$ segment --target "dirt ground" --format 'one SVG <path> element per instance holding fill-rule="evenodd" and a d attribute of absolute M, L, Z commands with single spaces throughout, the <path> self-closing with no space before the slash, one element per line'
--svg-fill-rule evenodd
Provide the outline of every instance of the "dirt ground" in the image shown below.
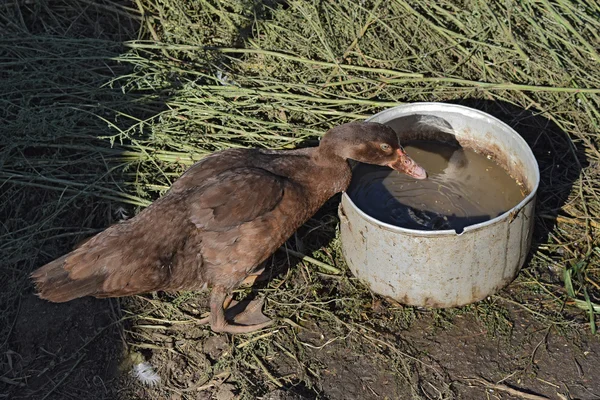
<path fill-rule="evenodd" d="M 458 315 L 440 325 L 434 323 L 432 314 L 426 310 L 406 329 L 396 332 L 380 332 L 375 338 L 356 332 L 337 338 L 326 321 L 308 320 L 295 329 L 281 319 L 275 327 L 262 333 L 277 335 L 284 330 L 295 330 L 297 340 L 304 348 L 303 360 L 310 360 L 310 364 L 303 366 L 280 350 L 269 355 L 258 369 L 239 373 L 248 367 L 240 364 L 237 373 L 221 366 L 219 361 L 227 353 L 240 348 L 240 342 L 227 335 L 215 335 L 205 327 L 192 324 L 167 324 L 166 329 L 156 329 L 155 335 L 169 345 L 134 349 L 121 338 L 128 329 L 127 313 L 120 310 L 117 301 L 86 298 L 64 304 L 52 304 L 38 299 L 31 294 L 23 294 L 18 315 L 10 337 L 10 350 L 4 357 L 0 379 L 0 397 L 15 399 L 240 399 L 239 382 L 243 378 L 260 387 L 253 396 L 268 399 L 400 399 L 419 398 L 442 399 L 510 399 L 514 398 L 585 399 L 600 399 L 600 383 L 595 376 L 595 368 L 600 362 L 600 345 L 597 338 L 587 334 L 585 328 L 561 330 L 552 325 L 545 326 L 532 319 L 530 313 L 520 307 L 508 305 L 508 319 L 513 325 L 509 333 L 497 332 L 491 335 L 485 324 L 468 314 Z M 144 386 L 130 375 L 131 363 L 127 362 L 136 349 L 154 366 L 162 381 L 155 387 Z M 402 353 L 412 365 L 390 365 L 393 359 L 385 346 L 373 342 L 383 338 L 402 344 Z M 391 318 L 385 307 L 393 306 L 384 300 L 378 302 L 380 320 Z M 38 371 L 24 379 L 18 378 L 21 370 Z M 249 336 L 237 336 L 245 341 L 262 337 L 261 333 Z"/>

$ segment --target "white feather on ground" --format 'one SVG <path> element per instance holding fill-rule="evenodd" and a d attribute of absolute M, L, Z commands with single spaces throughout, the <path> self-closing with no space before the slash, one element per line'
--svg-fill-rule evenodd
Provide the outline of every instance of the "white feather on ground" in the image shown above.
<path fill-rule="evenodd" d="M 143 362 L 138 364 L 134 365 L 132 372 L 133 376 L 139 380 L 142 384 L 149 386 L 156 386 L 160 383 L 161 377 L 154 371 L 152 366 L 147 362 Z"/>

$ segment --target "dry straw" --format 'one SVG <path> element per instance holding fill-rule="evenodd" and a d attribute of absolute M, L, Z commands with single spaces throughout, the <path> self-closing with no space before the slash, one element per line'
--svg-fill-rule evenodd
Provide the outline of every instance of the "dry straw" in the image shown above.
<path fill-rule="evenodd" d="M 537 246 L 513 291 L 456 312 L 473 312 L 494 331 L 508 330 L 503 306 L 521 307 L 534 318 L 556 328 L 579 326 L 585 317 L 594 331 L 600 288 L 597 232 L 600 203 L 598 184 L 600 104 L 599 3 L 581 0 L 495 1 L 486 0 L 422 2 L 404 1 L 273 1 L 262 3 L 237 0 L 163 1 L 55 0 L 36 2 L 6 2 L 0 6 L 0 222 L 0 278 L 9 288 L 0 294 L 0 343 L 6 347 L 18 314 L 18 295 L 29 289 L 27 273 L 118 218 L 147 206 L 188 166 L 213 151 L 234 147 L 291 148 L 314 141 L 332 125 L 368 117 L 381 109 L 410 101 L 452 101 L 479 107 L 503 118 L 526 136 L 540 162 L 543 180 L 538 203 Z M 244 372 L 263 373 L 275 386 L 292 382 L 273 374 L 268 362 L 274 353 L 285 355 L 306 385 L 319 384 L 318 366 L 297 334 L 298 326 L 313 318 L 330 327 L 335 339 L 370 348 L 386 359 L 416 397 L 424 393 L 411 377 L 430 368 L 407 355 L 405 344 L 378 338 L 378 331 L 395 331 L 417 316 L 415 309 L 390 306 L 388 320 L 372 317 L 370 293 L 346 273 L 337 238 L 333 203 L 312 220 L 273 262 L 277 270 L 302 256 L 305 260 L 265 286 L 271 311 L 290 322 L 281 330 L 257 340 L 235 339 L 230 353 L 219 361 L 214 378 L 233 375 L 248 397 L 258 390 Z M 189 304 L 203 299 L 195 294 L 134 299 L 128 306 L 149 318 L 139 320 L 138 335 L 127 340 L 163 349 L 147 325 L 157 318 L 171 326 L 190 319 Z M 441 394 L 450 391 L 446 377 L 436 372 L 430 383 Z M 438 319 L 450 314 L 432 313 Z"/>

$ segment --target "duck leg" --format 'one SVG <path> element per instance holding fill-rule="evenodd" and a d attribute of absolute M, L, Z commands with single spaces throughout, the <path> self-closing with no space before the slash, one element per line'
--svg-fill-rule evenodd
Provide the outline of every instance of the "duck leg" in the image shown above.
<path fill-rule="evenodd" d="M 268 279 L 269 275 L 263 275 L 264 271 L 265 271 L 266 267 L 264 267 L 254 271 L 245 278 L 244 281 L 239 285 L 242 286 L 247 286 L 247 287 L 251 286 L 257 281 L 262 281 Z"/>
<path fill-rule="evenodd" d="M 225 302 L 231 302 L 231 297 L 224 288 L 214 287 L 211 292 L 210 305 L 210 321 L 211 329 L 215 332 L 222 332 L 234 334 L 247 333 L 262 329 L 272 324 L 272 320 L 262 314 L 262 300 L 256 300 L 249 303 L 244 311 L 235 317 L 245 317 L 241 318 L 235 318 L 249 323 L 245 325 L 232 324 L 226 320 L 225 311 Z M 253 323 L 258 320 L 263 322 Z"/>

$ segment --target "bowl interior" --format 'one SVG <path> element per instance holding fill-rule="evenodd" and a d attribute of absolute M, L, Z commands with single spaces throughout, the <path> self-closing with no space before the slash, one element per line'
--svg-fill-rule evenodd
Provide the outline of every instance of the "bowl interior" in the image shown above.
<path fill-rule="evenodd" d="M 491 224 L 506 217 L 510 213 L 520 209 L 533 198 L 539 185 L 539 166 L 530 148 L 523 138 L 509 126 L 492 116 L 478 110 L 462 106 L 442 103 L 413 103 L 392 108 L 381 112 L 368 119 L 368 121 L 383 123 L 393 128 L 397 133 L 401 143 L 412 140 L 436 140 L 471 149 L 492 158 L 526 189 L 526 196 L 522 201 L 505 213 L 489 220 L 467 227 L 474 229 L 480 226 Z M 396 230 L 413 231 L 417 230 L 391 226 Z M 364 214 L 367 218 L 384 225 L 389 225 Z M 356 207 L 348 193 L 343 194 Z M 430 233 L 447 231 L 422 231 Z M 358 163 L 354 163 L 353 168 L 357 168 Z M 446 232 L 458 233 L 452 230 Z"/>

